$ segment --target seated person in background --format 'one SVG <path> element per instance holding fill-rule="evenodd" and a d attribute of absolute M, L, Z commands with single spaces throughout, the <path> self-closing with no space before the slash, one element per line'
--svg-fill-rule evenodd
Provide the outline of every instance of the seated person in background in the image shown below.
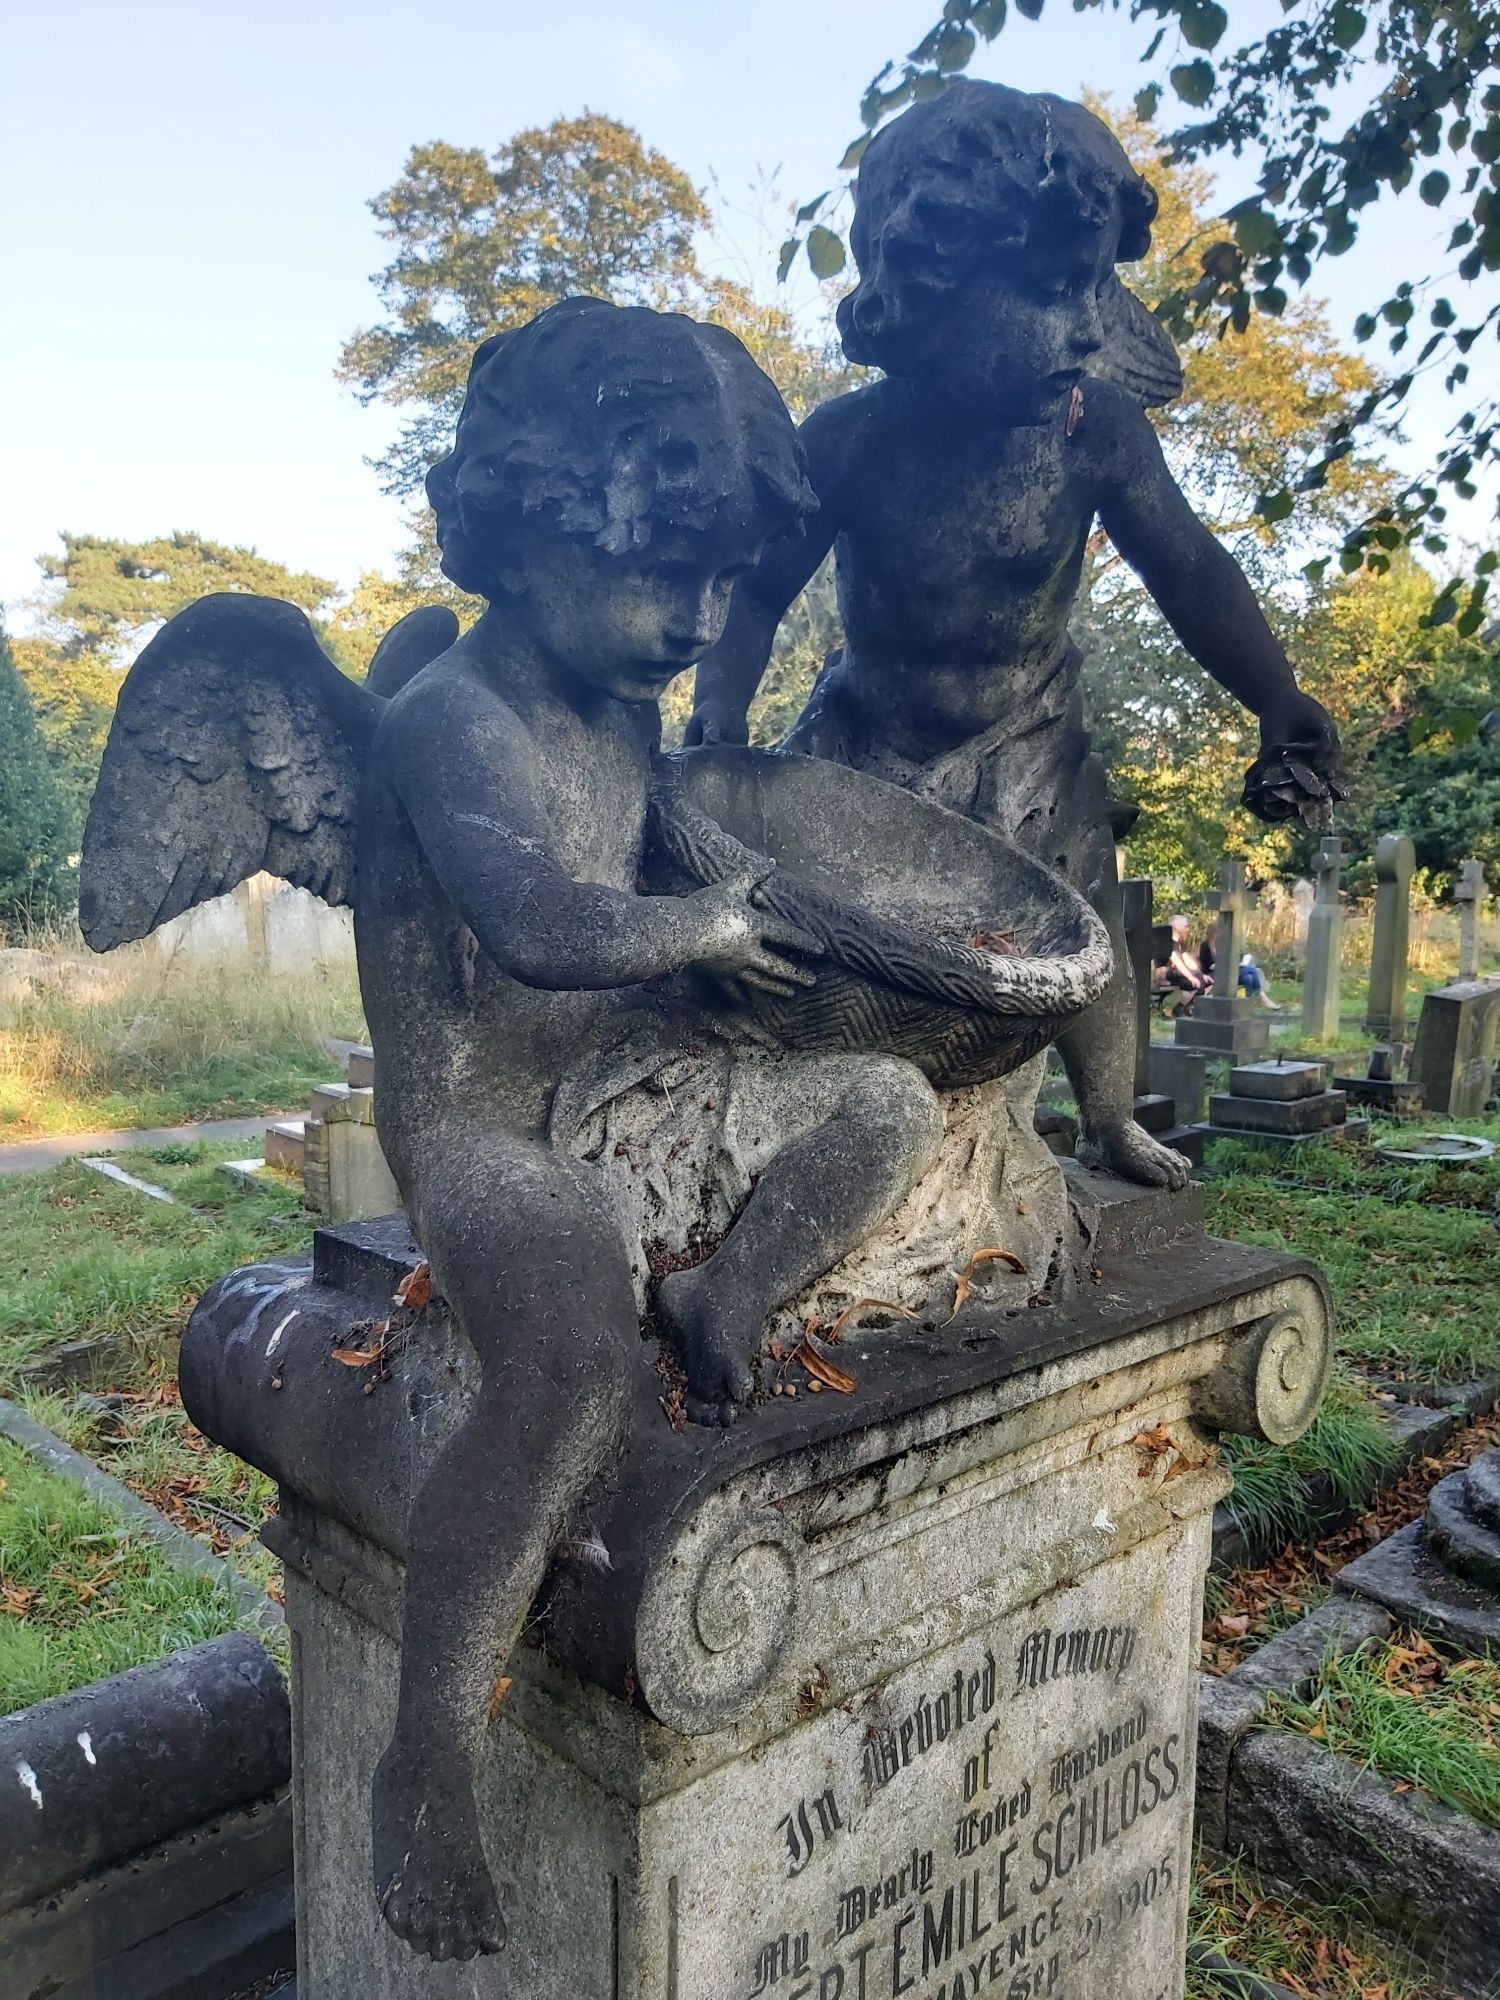
<path fill-rule="evenodd" d="M 1250 953 L 1246 952 L 1242 956 L 1238 972 L 1238 986 L 1253 1000 L 1257 1000 L 1270 1011 L 1280 1011 L 1280 1005 L 1271 998 L 1263 976 Z M 1204 972 L 1211 977 L 1217 953 L 1218 925 L 1216 918 L 1209 926 L 1199 953 L 1199 962 Z"/>
<path fill-rule="evenodd" d="M 1190 1006 L 1193 998 L 1210 989 L 1211 981 L 1207 968 L 1189 948 L 1190 923 L 1186 915 L 1178 914 L 1170 919 L 1171 949 L 1168 958 L 1157 972 L 1164 990 L 1177 990 L 1187 995 L 1184 1006 Z"/>

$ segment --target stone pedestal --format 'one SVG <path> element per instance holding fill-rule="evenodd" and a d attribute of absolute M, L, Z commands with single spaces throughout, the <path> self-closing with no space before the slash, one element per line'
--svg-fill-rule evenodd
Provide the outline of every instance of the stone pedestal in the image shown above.
<path fill-rule="evenodd" d="M 201 1426 L 282 1480 L 282 1511 L 267 1533 L 285 1563 L 293 1652 L 301 1991 L 320 2000 L 754 2000 L 872 2000 L 892 1994 L 1176 2000 L 1182 1994 L 1192 1813 L 1199 1608 L 1214 1506 L 1230 1485 L 1211 1444 L 1221 1428 L 1288 1440 L 1313 1417 L 1331 1347 L 1325 1292 L 1309 1265 L 1202 1236 L 1197 1190 L 1173 1198 L 1068 1170 L 1096 1281 L 1065 1307 L 967 1308 L 952 1323 L 846 1335 L 839 1352 L 858 1390 L 768 1399 L 727 1433 L 676 1432 L 649 1395 L 585 1509 L 591 1560 L 561 1547 L 489 1738 L 483 1781 L 484 1837 L 510 1925 L 505 1953 L 459 1966 L 420 1961 L 383 1926 L 371 1888 L 369 1781 L 395 1712 L 404 1525 L 413 1487 L 464 1409 L 474 1361 L 438 1302 L 401 1324 L 370 1371 L 330 1359 L 418 1256 L 400 1220 L 318 1233 L 315 1265 L 235 1272 L 204 1299 L 183 1342 L 183 1398 Z"/>
<path fill-rule="evenodd" d="M 1236 1138 L 1281 1148 L 1318 1141 L 1364 1137 L 1367 1121 L 1347 1119 L 1347 1099 L 1341 1090 L 1327 1090 L 1324 1064 L 1305 1061 L 1267 1061 L 1238 1067 L 1231 1072 L 1228 1092 L 1211 1096 L 1208 1122 L 1203 1129 L 1206 1138 Z"/>
<path fill-rule="evenodd" d="M 1175 1018 L 1174 1035 L 1176 1046 L 1243 1064 L 1263 1054 L 1270 1044 L 1270 1024 L 1266 1014 L 1245 998 L 1210 995 L 1196 999 L 1191 1014 Z"/>
<path fill-rule="evenodd" d="M 1464 980 L 1425 995 L 1409 1074 L 1422 1090 L 1427 1109 L 1459 1118 L 1480 1116 L 1493 1093 L 1500 1022 L 1500 980 Z"/>
<path fill-rule="evenodd" d="M 1189 1126 L 1202 1122 L 1206 1111 L 1208 1058 L 1204 1053 L 1170 1044 L 1153 1042 L 1149 1047 L 1147 1071 L 1149 1090 L 1172 1099 L 1179 1120 Z"/>
<path fill-rule="evenodd" d="M 1397 1075 L 1404 1053 L 1402 1045 L 1382 1044 L 1371 1052 L 1366 1075 L 1360 1077 L 1336 1076 L 1334 1087 L 1344 1092 L 1348 1103 L 1394 1116 L 1413 1116 L 1424 1108 L 1423 1085 L 1418 1081 Z"/>

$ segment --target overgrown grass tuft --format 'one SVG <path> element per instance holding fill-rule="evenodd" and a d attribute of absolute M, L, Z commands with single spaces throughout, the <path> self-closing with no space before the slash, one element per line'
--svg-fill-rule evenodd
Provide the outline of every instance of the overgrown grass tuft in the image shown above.
<path fill-rule="evenodd" d="M 1415 1788 L 1491 1828 L 1500 1829 L 1500 1661 L 1447 1659 L 1419 1634 L 1398 1634 L 1389 1644 L 1330 1657 L 1306 1695 L 1276 1699 L 1272 1717 L 1286 1727 L 1313 1738 L 1405 1788 Z"/>
<path fill-rule="evenodd" d="M 1347 1367 L 1338 1366 L 1321 1410 L 1306 1434 L 1289 1446 L 1274 1446 L 1243 1438 L 1225 1439 L 1223 1453 L 1236 1481 L 1226 1505 L 1241 1533 L 1254 1545 L 1272 1548 L 1292 1539 L 1315 1536 L 1321 1517 L 1362 1505 L 1394 1461 L 1394 1447 L 1380 1412 L 1363 1385 Z M 1321 1476 L 1323 1491 L 1312 1483 Z"/>
<path fill-rule="evenodd" d="M 0 1712 L 8 1712 L 156 1659 L 236 1628 L 236 1605 L 212 1578 L 174 1568 L 155 1545 L 74 1484 L 40 1466 L 10 1441 L 0 1438 Z"/>
<path fill-rule="evenodd" d="M 272 976 L 245 964 L 209 966 L 163 957 L 150 945 L 124 949 L 97 961 L 49 952 L 40 979 L 9 981 L 0 1033 L 0 1137 L 16 1139 L 57 1132 L 153 1125 L 301 1106 L 313 1085 L 334 1073 L 325 1038 L 363 1039 L 364 1027 L 353 966 L 312 970 L 302 977 Z"/>

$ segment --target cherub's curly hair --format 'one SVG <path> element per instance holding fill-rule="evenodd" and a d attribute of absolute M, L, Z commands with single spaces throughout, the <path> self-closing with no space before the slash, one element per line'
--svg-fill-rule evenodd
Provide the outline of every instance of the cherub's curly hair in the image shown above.
<path fill-rule="evenodd" d="M 934 292 L 955 289 L 979 264 L 993 266 L 1022 255 L 1031 241 L 1050 242 L 1119 222 L 1118 262 L 1130 262 L 1146 254 L 1158 205 L 1153 187 L 1136 171 L 1106 124 L 1082 106 L 1050 95 L 1025 93 L 1001 84 L 962 79 L 902 114 L 872 140 L 861 163 L 851 241 L 863 282 L 839 304 L 838 321 L 846 353 L 856 362 L 880 365 L 879 342 L 859 329 L 859 302 L 878 263 L 886 278 Z M 931 192 L 926 203 L 899 199 L 920 185 Z"/>
<path fill-rule="evenodd" d="M 558 303 L 521 328 L 489 338 L 475 351 L 452 453 L 433 468 L 426 481 L 445 573 L 465 591 L 492 598 L 511 535 L 526 515 L 543 515 L 562 533 L 621 556 L 645 549 L 660 527 L 702 530 L 716 523 L 741 529 L 751 543 L 799 530 L 816 503 L 792 420 L 776 388 L 732 333 L 688 318 L 578 296 Z"/>

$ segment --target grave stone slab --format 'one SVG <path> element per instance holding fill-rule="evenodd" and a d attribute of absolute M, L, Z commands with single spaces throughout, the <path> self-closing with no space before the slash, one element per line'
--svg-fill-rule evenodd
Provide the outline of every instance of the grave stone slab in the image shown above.
<path fill-rule="evenodd" d="M 1479 919 L 1488 890 L 1482 863 L 1475 858 L 1464 860 L 1454 891 L 1454 899 L 1460 914 L 1460 936 L 1459 977 L 1461 981 L 1478 979 L 1480 971 Z"/>
<path fill-rule="evenodd" d="M 1410 1071 L 1411 1080 L 1420 1086 L 1428 1110 L 1458 1118 L 1479 1117 L 1493 1094 L 1500 1015 L 1500 980 L 1465 980 L 1450 985 L 1424 996 Z"/>
<path fill-rule="evenodd" d="M 1324 1092 L 1326 1085 L 1326 1066 L 1319 1062 L 1299 1060 L 1269 1060 L 1255 1064 L 1238 1066 L 1231 1073 L 1229 1087 L 1234 1096 L 1285 1101 L 1313 1096 Z"/>
<path fill-rule="evenodd" d="M 1229 1484 L 1205 1443 L 1224 1427 L 1285 1439 L 1305 1425 L 1320 1398 L 1331 1350 L 1325 1292 L 1309 1266 L 1200 1234 L 1201 1201 L 1075 1175 L 1101 1276 L 1080 1305 L 1001 1317 L 966 1311 L 952 1329 L 849 1332 L 839 1348 L 858 1391 L 765 1402 L 721 1438 L 676 1434 L 659 1411 L 600 1478 L 587 1515 L 609 1567 L 561 1558 L 490 1731 L 480 1802 L 511 1935 L 499 1957 L 441 1968 L 413 1956 L 382 1924 L 370 1883 L 368 1786 L 396 1701 L 404 1524 L 412 1487 L 452 1429 L 473 1364 L 436 1305 L 372 1393 L 329 1353 L 418 1254 L 398 1221 L 320 1233 L 314 1271 L 277 1271 L 298 1302 L 275 1365 L 300 1393 L 274 1396 L 239 1272 L 201 1306 L 184 1345 L 182 1388 L 195 1418 L 285 1476 L 277 1527 L 298 1651 L 299 1984 L 324 2000 L 563 2000 L 934 1994 L 977 1965 L 981 1992 L 1071 1993 L 1081 1964 L 1110 2000 L 1180 2000 L 1187 1932 L 1199 1603 L 1214 1504 Z M 346 1436 L 341 1475 L 314 1445 L 322 1434 Z M 1158 1462 L 1135 1441 L 1159 1428 L 1175 1441 Z"/>
<path fill-rule="evenodd" d="M 1338 838 L 1324 837 L 1316 855 L 1317 878 L 1316 895 L 1308 917 L 1301 1026 L 1304 1037 L 1317 1042 L 1334 1042 L 1339 1032 L 1340 962 L 1342 935 L 1342 911 L 1338 895 L 1343 846 Z"/>
<path fill-rule="evenodd" d="M 1382 837 L 1375 848 L 1376 892 L 1371 964 L 1365 1028 L 1383 1041 L 1406 1039 L 1406 992 L 1410 947 L 1410 884 L 1415 865 L 1415 844 L 1405 835 L 1389 834 Z"/>
<path fill-rule="evenodd" d="M 1202 1128 L 1205 1138 L 1234 1138 L 1276 1147 L 1364 1137 L 1367 1121 L 1347 1119 L 1347 1100 L 1342 1092 L 1325 1088 L 1326 1066 L 1317 1062 L 1281 1060 L 1238 1066 L 1231 1072 L 1228 1091 L 1211 1096 L 1208 1121 Z"/>
<path fill-rule="evenodd" d="M 1148 1054 L 1148 1086 L 1150 1091 L 1173 1099 L 1179 1119 L 1189 1126 L 1199 1122 L 1205 1117 L 1207 1095 L 1207 1056 L 1201 1052 L 1168 1043 L 1152 1042 Z"/>

